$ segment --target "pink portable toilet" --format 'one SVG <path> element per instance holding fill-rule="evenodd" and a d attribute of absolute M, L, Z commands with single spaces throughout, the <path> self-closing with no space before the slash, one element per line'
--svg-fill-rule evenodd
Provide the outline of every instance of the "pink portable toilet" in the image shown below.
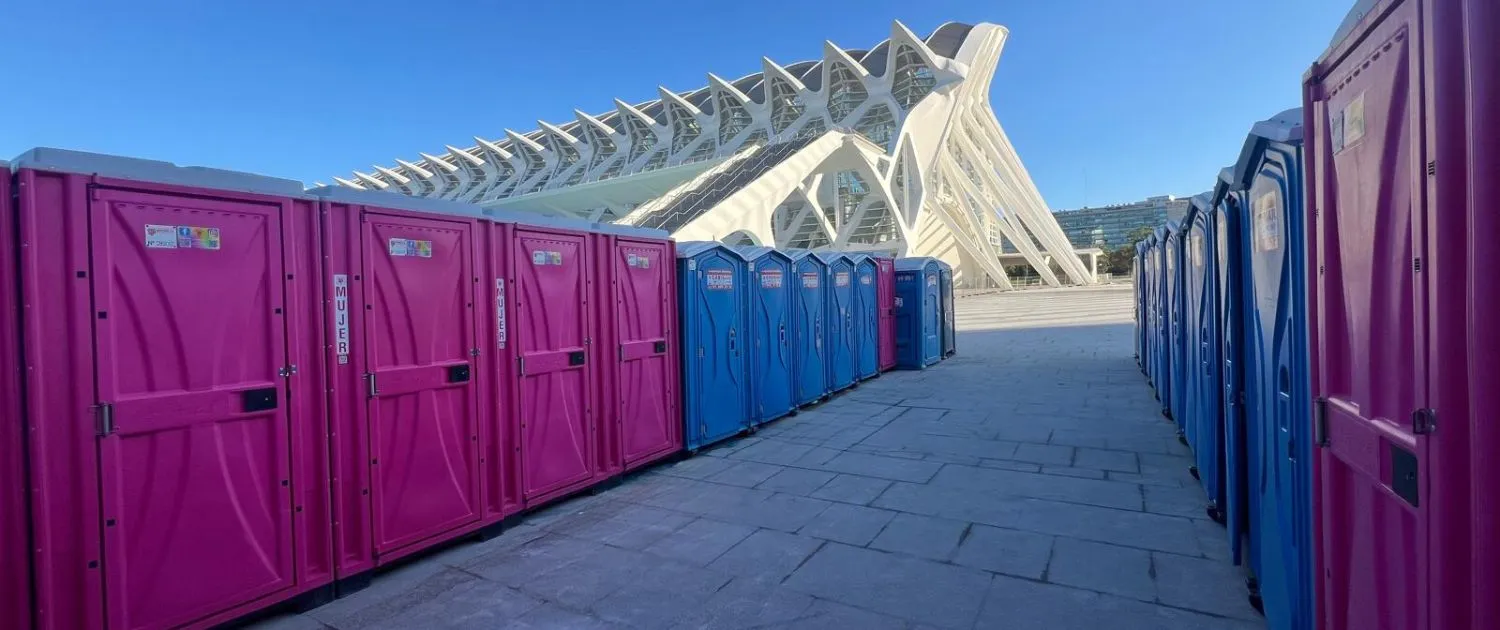
<path fill-rule="evenodd" d="M 601 381 L 600 434 L 612 438 L 602 446 L 611 454 L 601 459 L 610 465 L 606 473 L 618 473 L 616 462 L 625 471 L 637 469 L 683 450 L 679 359 L 675 344 L 677 325 L 675 261 L 675 245 L 666 231 L 596 223 L 597 254 L 595 260 L 600 288 L 596 311 L 596 322 L 603 348 L 614 348 L 613 356 L 596 362 Z"/>
<path fill-rule="evenodd" d="M 16 160 L 26 384 L 36 627 L 49 629 L 201 627 L 221 623 L 298 595 L 321 596 L 332 578 L 326 460 L 328 432 L 319 395 L 324 381 L 316 346 L 318 256 L 315 205 L 297 182 L 151 161 L 39 148 Z"/>
<path fill-rule="evenodd" d="M 878 344 L 879 370 L 883 372 L 893 369 L 896 365 L 895 320 L 895 259 L 878 255 L 874 259 L 877 264 Z"/>
<path fill-rule="evenodd" d="M 1500 406 L 1500 291 L 1491 270 L 1500 223 L 1488 186 L 1500 179 L 1500 35 L 1500 5 L 1490 0 L 1384 0 L 1362 4 L 1346 21 L 1333 45 L 1307 74 L 1304 91 L 1311 207 L 1318 209 L 1308 238 L 1310 325 L 1313 372 L 1317 565 L 1319 628 L 1455 630 L 1493 626 L 1500 613 L 1500 497 L 1493 480 L 1500 476 L 1500 426 L 1493 411 Z"/>
<path fill-rule="evenodd" d="M 486 222 L 479 207 L 455 202 L 326 186 L 309 192 L 320 197 L 326 262 L 321 280 L 329 299 L 323 324 L 329 343 L 325 357 L 329 366 L 328 409 L 334 436 L 332 454 L 337 572 L 341 591 L 355 590 L 368 581 L 368 570 L 480 528 L 486 518 L 482 457 L 490 411 L 480 401 L 485 389 L 478 360 L 489 347 L 481 347 L 479 305 L 492 304 L 482 281 Z"/>
<path fill-rule="evenodd" d="M 17 344 L 19 313 L 13 297 L 17 295 L 16 243 L 14 207 L 10 186 L 12 174 L 7 163 L 0 161 L 0 295 L 5 296 L 0 312 L 0 628 L 30 628 L 30 596 L 31 590 L 29 530 L 27 520 L 25 450 L 21 400 L 21 378 L 20 349 Z"/>
<path fill-rule="evenodd" d="M 609 458 L 601 456 L 601 440 L 597 437 L 600 375 L 594 364 L 613 354 L 613 349 L 601 348 L 594 306 L 600 298 L 596 279 L 597 235 L 591 232 L 591 224 L 524 214 L 489 211 L 492 220 L 509 224 L 506 248 L 508 335 L 509 351 L 515 355 L 515 368 L 511 382 L 513 423 L 520 455 L 516 475 L 524 510 L 576 492 L 611 477 Z"/>

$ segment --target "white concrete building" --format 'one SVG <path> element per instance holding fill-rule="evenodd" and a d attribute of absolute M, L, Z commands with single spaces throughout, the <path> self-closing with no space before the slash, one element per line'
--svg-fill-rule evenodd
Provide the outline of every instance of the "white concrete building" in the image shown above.
<path fill-rule="evenodd" d="M 1002 234 L 1052 285 L 1060 282 L 1044 260 L 1054 259 L 1073 284 L 1092 283 L 1092 272 L 1076 255 L 1030 178 L 989 105 L 990 84 L 1009 32 L 999 25 L 947 23 L 922 39 L 897 21 L 888 39 L 866 50 L 845 50 L 828 41 L 821 59 L 782 65 L 764 58 L 761 72 L 729 81 L 709 73 L 707 86 L 681 93 L 660 87 L 658 100 L 632 104 L 616 100 L 612 110 L 591 114 L 577 109 L 568 122 L 538 122 L 538 128 L 428 153 L 336 179 L 341 185 L 472 202 L 491 208 L 534 212 L 667 229 L 680 239 L 937 256 L 953 265 L 959 286 L 1009 288 L 998 246 Z"/>

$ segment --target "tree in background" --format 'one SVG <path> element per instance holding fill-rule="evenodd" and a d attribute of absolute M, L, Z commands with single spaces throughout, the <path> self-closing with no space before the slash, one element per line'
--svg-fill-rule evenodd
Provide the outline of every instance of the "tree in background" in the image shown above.
<path fill-rule="evenodd" d="M 1142 226 L 1131 231 L 1127 236 L 1127 245 L 1111 250 L 1107 250 L 1100 259 L 1098 269 L 1099 273 L 1107 273 L 1115 275 L 1124 275 L 1129 274 L 1134 264 L 1134 258 L 1136 254 L 1135 244 L 1151 235 L 1154 230 L 1154 226 Z"/>

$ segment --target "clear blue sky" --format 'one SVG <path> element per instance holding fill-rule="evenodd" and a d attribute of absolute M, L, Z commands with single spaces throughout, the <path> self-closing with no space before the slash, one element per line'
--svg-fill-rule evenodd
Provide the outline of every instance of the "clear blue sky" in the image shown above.
<path fill-rule="evenodd" d="M 471 146 L 471 136 L 498 137 L 504 129 L 531 130 L 537 119 L 567 123 L 576 107 L 592 113 L 610 110 L 613 96 L 632 102 L 654 98 L 659 84 L 678 91 L 704 86 L 708 71 L 730 79 L 759 70 L 762 55 L 784 64 L 820 56 L 822 40 L 861 50 L 887 37 L 891 19 L 900 19 L 923 37 L 944 21 L 994 22 L 1012 29 L 991 96 L 998 115 L 1051 207 L 1058 209 L 1129 201 L 1156 194 L 1191 194 L 1207 189 L 1220 166 L 1233 159 L 1251 123 L 1299 103 L 1301 74 L 1325 47 L 1353 0 L 1010 0 L 823 0 L 716 2 L 641 0 L 633 2 L 187 1 L 93 2 L 34 0 L 9 3 L 0 16 L 0 57 L 6 84 L 0 88 L 0 155 L 7 159 L 35 145 L 76 148 L 271 174 L 310 182 L 454 145 Z"/>

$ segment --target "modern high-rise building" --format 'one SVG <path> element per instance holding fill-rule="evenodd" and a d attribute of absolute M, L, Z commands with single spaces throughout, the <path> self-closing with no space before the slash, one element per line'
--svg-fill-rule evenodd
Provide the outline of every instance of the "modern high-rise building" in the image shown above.
<path fill-rule="evenodd" d="M 1056 252 L 1063 272 L 1077 285 L 1093 281 L 1032 182 L 989 104 L 990 85 L 1009 31 L 997 25 L 947 23 L 923 39 L 896 22 L 888 39 L 866 49 L 847 50 L 825 42 L 821 58 L 784 65 L 762 58 L 761 71 L 730 81 L 709 73 L 707 86 L 685 91 L 659 88 L 659 99 L 633 104 L 617 100 L 606 111 L 574 111 L 566 122 L 538 122 L 538 128 L 428 153 L 336 179 L 343 186 L 465 201 L 499 210 L 524 211 L 666 229 L 679 239 L 936 256 L 952 264 L 960 286 L 1009 288 L 994 232 L 1023 245 L 1020 255 L 1035 263 Z M 1044 280 L 1057 285 L 1059 279 L 1047 269 Z"/>
<path fill-rule="evenodd" d="M 1156 227 L 1170 220 L 1182 219 L 1189 208 L 1189 197 L 1152 196 L 1139 202 L 1101 207 L 1059 211 L 1053 215 L 1075 248 L 1097 248 L 1109 250 L 1133 244 L 1129 237 L 1132 232 L 1142 227 Z"/>

